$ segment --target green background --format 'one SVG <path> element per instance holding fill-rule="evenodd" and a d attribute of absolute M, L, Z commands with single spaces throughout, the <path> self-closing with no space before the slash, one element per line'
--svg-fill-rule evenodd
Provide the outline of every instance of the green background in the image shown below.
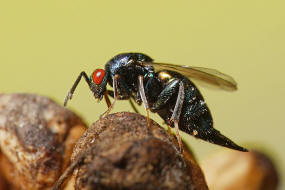
<path fill-rule="evenodd" d="M 234 1 L 228 0 L 176 1 L 94 1 L 79 0 L 19 1 L 7 1 L 1 0 L 0 8 L 0 92 L 10 93 L 17 92 L 27 92 L 45 95 L 53 98 L 62 104 L 66 94 L 81 71 L 85 71 L 89 74 L 99 67 L 103 68 L 105 63 L 116 54 L 123 52 L 143 52 L 149 55 L 157 61 L 186 65 L 214 68 L 233 76 L 238 83 L 239 91 L 231 93 L 200 88 L 212 112 L 216 128 L 238 143 L 248 147 L 260 147 L 268 151 L 274 158 L 278 164 L 280 171 L 284 171 L 285 152 L 284 147 L 285 132 L 284 127 L 285 87 L 284 83 L 285 55 L 285 2 L 281 0 L 242 0 Z M 96 121 L 101 113 L 107 109 L 104 101 L 97 103 L 87 87 L 87 83 L 82 82 L 68 106 L 84 117 L 88 123 Z M 183 135 L 200 159 L 221 148 L 217 146 L 195 139 L 187 135 Z M 132 110 L 126 101 L 119 101 L 112 112 Z M 152 118 L 161 123 L 160 118 L 152 114 Z"/>

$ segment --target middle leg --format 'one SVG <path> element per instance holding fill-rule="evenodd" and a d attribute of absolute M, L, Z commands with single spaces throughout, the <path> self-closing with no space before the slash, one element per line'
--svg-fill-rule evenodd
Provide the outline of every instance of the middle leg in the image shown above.
<path fill-rule="evenodd" d="M 143 103 L 146 111 L 147 113 L 147 126 L 150 127 L 150 118 L 149 114 L 150 110 L 146 97 L 143 83 L 143 76 L 140 75 L 138 78 L 139 80 L 139 92 Z"/>

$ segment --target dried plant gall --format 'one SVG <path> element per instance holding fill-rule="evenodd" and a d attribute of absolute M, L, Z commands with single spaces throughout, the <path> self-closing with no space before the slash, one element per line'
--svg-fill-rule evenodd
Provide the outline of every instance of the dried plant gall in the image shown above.
<path fill-rule="evenodd" d="M 172 137 L 162 128 L 156 123 L 152 121 L 149 129 L 147 126 L 147 121 L 145 117 L 134 113 L 116 113 L 99 120 L 90 127 L 78 141 L 73 151 L 71 166 L 61 177 L 62 180 L 59 184 L 69 177 L 74 174 L 67 183 L 67 187 L 75 186 L 75 189 L 113 190 L 117 189 L 132 190 L 172 190 L 177 189 L 182 190 L 197 189 L 201 190 L 208 189 L 202 172 L 192 155 L 186 151 L 184 156 L 181 155 L 177 147 L 172 141 Z M 53 189 L 60 189 L 60 185 L 55 188 Z"/>
<path fill-rule="evenodd" d="M 73 113 L 62 107 L 46 97 L 28 94 L 0 94 L 0 146 L 2 154 L 0 162 L 0 167 L 3 175 L 11 187 L 15 189 L 26 189 L 30 190 L 45 189 L 50 189 L 58 177 L 68 164 L 73 146 L 76 141 L 85 130 L 85 126 L 81 119 Z"/>

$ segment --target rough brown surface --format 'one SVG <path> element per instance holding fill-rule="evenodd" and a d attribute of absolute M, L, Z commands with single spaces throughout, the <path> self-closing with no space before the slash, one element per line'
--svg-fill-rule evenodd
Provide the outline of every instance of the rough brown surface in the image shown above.
<path fill-rule="evenodd" d="M 62 171 L 67 166 L 71 154 L 73 145 L 80 136 L 85 130 L 85 126 L 81 119 L 73 113 L 58 105 L 48 98 L 40 96 L 27 94 L 0 94 L 0 148 L 3 154 L 0 158 L 0 165 L 2 174 L 10 185 L 10 189 L 27 189 L 31 190 L 38 189 L 49 189 L 58 177 Z"/>
<path fill-rule="evenodd" d="M 278 173 L 273 163 L 270 158 L 266 155 L 257 151 L 253 151 L 246 153 L 235 151 L 229 150 L 225 150 L 216 153 L 203 162 L 201 166 L 205 174 L 208 185 L 211 190 L 241 190 L 239 189 L 248 190 L 274 190 L 278 188 Z"/>
<path fill-rule="evenodd" d="M 152 121 L 150 128 L 147 127 L 146 118 L 138 114 L 132 113 L 118 113 L 109 115 L 93 124 L 79 140 L 74 149 L 72 157 L 72 164 L 79 162 L 72 179 L 67 183 L 70 190 L 73 185 L 69 183 L 75 183 L 75 189 L 114 190 L 122 189 L 127 190 L 181 190 L 198 189 L 200 190 L 207 189 L 203 174 L 197 164 L 190 164 L 195 161 L 191 154 L 187 153 L 192 160 L 185 160 L 178 151 L 167 132 L 156 123 Z M 193 174 L 202 178 L 197 181 Z"/>
<path fill-rule="evenodd" d="M 8 189 L 8 185 L 5 179 L 2 175 L 2 171 L 3 173 L 2 168 L 0 168 L 0 190 L 7 190 Z M 0 160 L 2 156 L 3 156 L 1 152 L 0 150 Z"/>

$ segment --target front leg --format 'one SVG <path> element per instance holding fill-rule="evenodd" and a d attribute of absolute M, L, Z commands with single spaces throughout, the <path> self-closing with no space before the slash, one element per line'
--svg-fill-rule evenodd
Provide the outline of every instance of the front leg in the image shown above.
<path fill-rule="evenodd" d="M 110 91 L 111 92 L 110 90 L 106 90 L 105 94 L 104 92 L 104 97 L 107 105 L 109 109 L 110 106 L 111 108 L 111 102 L 108 95 L 112 96 L 111 95 Z M 113 94 L 114 94 L 113 90 L 112 93 Z"/>
<path fill-rule="evenodd" d="M 109 96 L 113 98 L 114 98 L 113 96 L 114 92 L 111 90 L 107 90 L 104 95 L 106 103 L 108 107 L 108 109 L 111 105 L 110 101 Z M 133 100 L 137 100 L 136 99 L 132 94 L 130 98 L 128 98 L 129 100 L 129 102 L 133 110 L 137 113 L 139 113 L 139 112 L 134 103 Z"/>
<path fill-rule="evenodd" d="M 107 90 L 104 95 L 106 103 L 107 103 L 108 108 L 100 117 L 100 118 L 104 117 L 109 114 L 117 100 L 124 100 L 129 99 L 131 92 L 128 86 L 124 81 L 122 77 L 118 74 L 116 74 L 113 78 L 113 91 L 111 90 Z M 114 98 L 114 100 L 112 104 L 111 103 L 108 96 L 110 96 Z"/>
<path fill-rule="evenodd" d="M 118 80 L 120 77 L 120 75 L 116 74 L 113 78 L 113 87 L 114 91 L 113 95 L 114 99 L 113 103 L 109 106 L 108 104 L 108 100 L 110 99 L 106 100 L 108 107 L 108 109 L 99 117 L 102 118 L 109 114 L 109 113 L 114 106 L 114 105 L 119 97 L 118 94 Z"/>

